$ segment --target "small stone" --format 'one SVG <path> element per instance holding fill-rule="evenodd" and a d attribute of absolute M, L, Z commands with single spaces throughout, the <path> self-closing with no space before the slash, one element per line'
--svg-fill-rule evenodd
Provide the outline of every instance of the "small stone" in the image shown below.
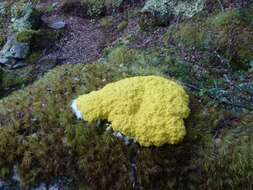
<path fill-rule="evenodd" d="M 17 64 L 16 63 L 16 60 L 14 59 L 10 59 L 2 57 L 0 57 L 0 66 L 3 65 L 1 66 L 7 67 L 11 69 L 13 65 Z"/>
<path fill-rule="evenodd" d="M 55 8 L 59 5 L 57 4 L 59 3 L 55 2 L 51 5 Z"/>
<path fill-rule="evenodd" d="M 9 58 L 25 59 L 27 56 L 29 52 L 29 46 L 30 45 L 21 43 L 17 43 L 13 45 L 10 50 L 6 57 Z"/>
<path fill-rule="evenodd" d="M 54 21 L 56 22 L 49 23 L 48 26 L 49 27 L 53 29 L 56 29 L 57 30 L 65 28 L 66 24 L 65 21 Z"/>
<path fill-rule="evenodd" d="M 11 65 L 11 69 L 17 69 L 27 66 L 26 64 L 22 62 L 19 62 L 17 63 L 12 66 Z"/>
<path fill-rule="evenodd" d="M 4 57 L 0 57 L 0 64 L 6 65 L 7 64 L 11 61 L 10 60 Z"/>
<path fill-rule="evenodd" d="M 29 50 L 29 44 L 24 43 L 20 43 L 16 41 L 16 34 L 13 35 L 9 37 L 8 38 L 6 43 L 0 52 L 1 57 L 7 58 L 7 59 L 11 58 L 18 59 L 24 59 L 28 56 Z"/>

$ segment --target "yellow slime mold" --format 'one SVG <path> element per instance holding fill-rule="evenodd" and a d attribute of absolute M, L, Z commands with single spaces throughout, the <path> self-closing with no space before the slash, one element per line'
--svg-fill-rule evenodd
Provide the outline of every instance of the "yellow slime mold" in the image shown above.
<path fill-rule="evenodd" d="M 190 110 L 188 106 L 189 102 L 189 98 L 182 86 L 171 80 L 156 76 L 138 76 L 124 79 L 107 85 L 100 90 L 91 92 L 91 93 L 80 96 L 75 101 L 75 105 L 84 120 L 91 122 L 100 119 L 108 120 L 112 125 L 113 130 L 135 139 L 143 146 L 152 146 L 150 145 L 160 146 L 167 143 L 172 144 L 176 144 L 183 140 L 183 139 L 186 134 L 186 130 L 184 124 L 184 119 L 188 117 Z"/>

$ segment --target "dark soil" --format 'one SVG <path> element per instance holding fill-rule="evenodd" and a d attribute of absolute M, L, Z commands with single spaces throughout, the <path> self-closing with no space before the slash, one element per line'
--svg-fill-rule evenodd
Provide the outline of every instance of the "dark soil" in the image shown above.
<path fill-rule="evenodd" d="M 57 15 L 53 15 L 48 17 L 44 17 L 43 20 L 47 22 L 50 22 L 58 20 L 62 20 L 66 22 L 66 28 L 60 40 L 56 42 L 55 46 L 45 57 L 52 58 L 56 58 L 62 60 L 61 64 L 69 64 L 88 63 L 92 62 L 98 59 L 101 55 L 102 51 L 107 44 L 104 39 L 108 38 L 106 33 L 101 30 L 97 21 L 85 19 L 83 18 L 71 16 Z"/>

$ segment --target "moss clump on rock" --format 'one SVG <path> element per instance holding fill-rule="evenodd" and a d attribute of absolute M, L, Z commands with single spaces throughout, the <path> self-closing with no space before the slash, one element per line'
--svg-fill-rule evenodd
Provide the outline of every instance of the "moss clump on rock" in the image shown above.
<path fill-rule="evenodd" d="M 5 42 L 5 38 L 1 36 L 0 37 L 0 47 L 2 47 L 3 46 Z"/>
<path fill-rule="evenodd" d="M 140 24 L 141 28 L 145 29 L 147 27 L 157 25 L 167 25 L 173 17 L 190 18 L 192 17 L 199 12 L 203 10 L 205 1 L 201 0 L 188 1 L 174 0 L 148 0 L 145 4 L 142 10 L 142 18 Z"/>
<path fill-rule="evenodd" d="M 31 43 L 33 36 L 35 32 L 36 31 L 31 30 L 28 30 L 18 33 L 16 38 L 19 43 Z"/>
<path fill-rule="evenodd" d="M 99 22 L 101 27 L 105 29 L 111 29 L 113 26 L 113 19 L 110 15 L 109 17 L 105 17 L 101 18 L 100 22 Z"/>
<path fill-rule="evenodd" d="M 4 92 L 21 85 L 25 82 L 26 79 L 20 76 L 14 72 L 4 70 L 0 68 L 0 97 L 2 96 Z"/>
<path fill-rule="evenodd" d="M 121 0 L 74 0 L 72 1 L 64 1 L 62 7 L 62 9 L 66 12 L 70 12 L 70 13 L 74 12 L 79 15 L 82 16 L 95 18 L 103 16 L 111 12 L 113 12 L 121 6 L 123 1 Z"/>
<path fill-rule="evenodd" d="M 17 1 L 19 2 L 14 3 L 11 9 L 11 16 L 16 19 L 14 21 L 11 25 L 11 30 L 14 32 L 21 32 L 25 30 L 32 29 L 37 29 L 39 26 L 41 21 L 40 18 L 41 15 L 39 11 L 37 11 L 31 4 L 21 1 Z"/>
<path fill-rule="evenodd" d="M 6 168 L 4 173 L 8 173 L 7 168 L 11 174 L 12 166 L 17 164 L 18 172 L 21 178 L 21 185 L 25 187 L 30 187 L 36 185 L 41 181 L 50 182 L 62 175 L 82 181 L 94 187 L 98 188 L 103 187 L 103 183 L 110 181 L 112 187 L 122 180 L 118 178 L 119 171 L 112 176 L 106 175 L 102 176 L 106 179 L 97 184 L 92 180 L 88 182 L 84 176 L 88 179 L 92 176 L 102 175 L 102 166 L 107 167 L 106 159 L 101 160 L 100 151 L 92 152 L 94 146 L 91 146 L 92 141 L 86 141 L 82 134 L 86 134 L 89 138 L 94 140 L 92 145 L 97 144 L 97 148 L 105 148 L 106 139 L 98 141 L 93 138 L 90 128 L 83 130 L 78 130 L 78 126 L 83 129 L 86 123 L 76 121 L 70 107 L 70 101 L 78 94 L 87 93 L 105 85 L 105 83 L 116 80 L 120 75 L 115 70 L 103 65 L 91 65 L 87 66 L 79 65 L 58 67 L 49 73 L 41 80 L 23 90 L 18 91 L 0 101 L 0 136 L 5 135 L 7 139 L 13 139 L 8 145 L 14 149 L 6 149 L 6 144 L 3 137 L 0 142 L 5 148 L 1 149 L 0 163 L 1 169 Z M 86 159 L 86 162 L 94 162 L 94 168 L 85 164 L 79 165 L 75 162 L 81 158 L 74 155 L 83 155 L 81 159 Z M 111 164 L 116 164 L 114 168 L 121 168 L 124 164 L 121 162 L 111 162 Z M 80 174 L 80 176 L 71 175 L 73 171 Z M 114 154 L 119 156 L 124 153 L 119 151 Z M 79 151 L 86 150 L 85 156 Z M 85 173 L 88 170 L 96 173 Z M 114 147 L 121 146 L 118 142 Z M 111 149 L 107 148 L 108 156 Z M 77 148 L 76 145 L 77 142 L 81 143 Z M 75 170 L 80 167 L 80 173 Z M 127 172 L 121 174 L 128 176 Z M 18 137 L 18 143 L 14 141 Z M 108 173 L 106 167 L 104 173 Z M 91 148 L 88 152 L 87 147 Z M 31 92 L 34 96 L 30 96 Z M 7 132 L 11 129 L 11 133 Z M 14 159 L 6 159 L 10 157 Z M 64 79 L 64 84 L 61 83 Z"/>
<path fill-rule="evenodd" d="M 26 60 L 26 63 L 30 64 L 34 64 L 41 58 L 42 54 L 42 52 L 41 51 L 38 51 L 31 53 Z"/>
<path fill-rule="evenodd" d="M 233 67 L 237 68 L 241 68 L 246 69 L 249 61 L 253 59 L 252 51 L 253 43 L 253 38 L 252 34 L 253 30 L 252 21 L 246 20 L 243 14 L 243 9 L 241 12 L 237 11 L 228 11 L 224 13 L 221 13 L 213 17 L 210 22 L 214 29 L 214 33 L 216 33 L 213 43 L 214 47 L 218 47 L 216 48 L 223 53 L 225 57 L 231 61 Z M 247 16 L 246 18 L 251 18 Z"/>
<path fill-rule="evenodd" d="M 198 19 L 186 22 L 181 24 L 178 31 L 174 30 L 172 33 L 172 37 L 183 44 L 189 47 L 196 47 L 209 50 L 210 48 L 217 52 L 222 54 L 225 58 L 231 62 L 231 66 L 236 69 L 247 69 L 249 61 L 253 59 L 252 54 L 252 46 L 253 42 L 252 33 L 253 29 L 250 19 L 249 21 L 250 16 L 245 14 L 249 11 L 244 9 L 239 11 L 233 10 L 228 11 L 219 13 L 206 19 Z"/>
<path fill-rule="evenodd" d="M 120 46 L 115 49 L 109 50 L 107 56 L 102 59 L 101 63 L 89 65 L 66 65 L 55 68 L 34 84 L 26 88 L 13 93 L 0 101 L 0 156 L 1 178 L 7 178 L 12 175 L 14 164 L 21 178 L 22 186 L 28 188 L 34 186 L 42 181 L 49 183 L 58 177 L 63 176 L 72 179 L 73 183 L 80 187 L 84 186 L 90 189 L 127 189 L 131 188 L 148 189 L 183 189 L 187 188 L 196 189 L 223 189 L 227 187 L 237 189 L 249 189 L 253 186 L 252 182 L 251 163 L 249 159 L 252 154 L 252 149 L 244 147 L 252 147 L 252 141 L 239 134 L 248 134 L 252 121 L 252 117 L 241 117 L 238 112 L 234 114 L 223 105 L 219 107 L 210 103 L 210 99 L 206 101 L 189 90 L 191 113 L 185 123 L 188 132 L 181 144 L 144 148 L 134 143 L 126 146 L 109 131 L 105 130 L 109 124 L 105 121 L 100 121 L 90 124 L 76 119 L 70 108 L 71 101 L 79 95 L 89 93 L 100 89 L 106 85 L 124 78 L 139 75 L 158 75 L 177 78 L 178 80 L 196 82 L 196 86 L 204 87 L 209 84 L 201 78 L 194 79 L 193 74 L 188 69 L 189 65 L 176 59 L 163 57 L 159 51 L 141 51 L 124 46 Z M 121 57 L 122 53 L 131 51 L 128 61 L 114 62 L 114 58 Z M 236 129 L 244 131 L 239 133 Z M 225 140 L 227 135 L 229 141 Z M 238 169 L 238 165 L 243 167 Z M 244 125 L 248 123 L 249 127 Z M 235 135 L 231 135 L 230 131 Z"/>
<path fill-rule="evenodd" d="M 215 153 L 211 156 L 203 160 L 204 168 L 208 176 L 207 186 L 211 186 L 215 189 L 251 189 L 253 186 L 252 180 L 253 176 L 253 147 L 252 143 L 253 133 L 252 127 L 253 121 L 253 114 L 248 114 L 244 115 L 238 120 L 230 118 L 231 121 L 230 128 L 221 130 L 219 135 L 218 133 L 210 149 Z"/>
<path fill-rule="evenodd" d="M 126 20 L 124 20 L 118 24 L 117 29 L 118 31 L 122 31 L 127 28 L 128 24 L 128 21 Z"/>
<path fill-rule="evenodd" d="M 16 39 L 17 37 L 17 41 L 21 43 L 26 43 L 30 44 L 32 50 L 41 50 L 49 46 L 49 44 L 53 43 L 59 36 L 60 34 L 60 32 L 52 30 L 45 29 L 41 29 L 39 30 L 26 30 L 18 33 Z"/>
<path fill-rule="evenodd" d="M 176 146 L 169 145 L 161 148 L 142 148 L 135 145 L 128 148 L 112 136 L 103 132 L 105 126 L 101 123 L 91 127 L 84 127 L 88 124 L 75 119 L 70 109 L 70 102 L 75 96 L 101 88 L 108 83 L 126 77 L 123 73 L 108 65 L 96 64 L 98 65 L 68 65 L 56 68 L 50 72 L 41 80 L 23 90 L 14 93 L 0 102 L 0 136 L 5 137 L 0 139 L 0 162 L 2 177 L 11 176 L 12 166 L 16 163 L 24 187 L 33 186 L 41 181 L 51 181 L 57 177 L 63 175 L 74 179 L 76 183 L 82 182 L 91 189 L 106 187 L 121 188 L 130 187 L 132 183 L 131 174 L 131 162 L 136 163 L 137 169 L 137 180 L 135 184 L 140 188 L 159 187 L 166 189 L 183 189 L 190 186 L 198 188 L 203 187 L 204 189 L 217 187 L 215 176 L 218 178 L 221 174 L 226 174 L 224 168 L 217 164 L 215 173 L 209 173 L 212 165 L 208 161 L 216 151 L 212 147 L 212 129 L 215 129 L 225 116 L 210 108 L 204 107 L 196 108 L 200 103 L 191 104 L 192 113 L 186 123 L 188 129 L 187 135 L 183 142 Z M 241 175 L 241 180 L 248 181 L 240 187 L 250 187 L 251 183 L 246 176 L 250 176 L 250 172 L 244 169 Z M 223 163 L 232 168 L 234 164 L 239 164 L 240 160 L 232 158 L 232 162 Z M 234 188 L 241 183 L 232 176 Z M 230 182 L 219 178 L 225 186 Z M 210 166 L 207 171 L 205 168 L 204 162 Z M 242 153 L 242 159 L 247 158 Z M 217 157 L 221 162 L 222 158 Z M 249 159 L 244 160 L 248 163 Z"/>

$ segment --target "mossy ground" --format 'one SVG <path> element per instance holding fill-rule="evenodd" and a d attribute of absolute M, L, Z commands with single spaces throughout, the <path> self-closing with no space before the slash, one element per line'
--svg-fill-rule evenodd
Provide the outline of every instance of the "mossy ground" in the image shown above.
<path fill-rule="evenodd" d="M 144 46 L 143 50 L 138 46 L 142 37 L 149 40 L 148 36 L 158 31 L 153 27 L 151 32 L 136 31 L 124 41 L 113 48 L 105 50 L 105 54 L 101 60 L 91 65 L 65 65 L 55 68 L 33 84 L 10 95 L 0 100 L 0 173 L 1 179 L 9 180 L 13 173 L 13 166 L 15 166 L 21 178 L 21 186 L 29 189 L 43 182 L 50 183 L 62 176 L 72 180 L 74 188 L 95 189 L 239 189 L 253 189 L 252 136 L 253 109 L 252 100 L 252 69 L 240 70 L 245 68 L 239 65 L 239 69 L 231 69 L 232 57 L 236 60 L 248 60 L 248 45 L 252 45 L 248 33 L 251 29 L 251 12 L 244 9 L 238 12 L 233 10 L 220 13 L 222 7 L 218 6 L 219 10 L 212 12 L 213 16 L 206 14 L 202 18 L 196 17 L 179 24 L 177 29 L 174 24 L 168 28 L 171 32 L 161 35 L 157 41 L 149 46 Z M 166 145 L 159 148 L 144 148 L 134 143 L 128 146 L 105 130 L 107 126 L 106 121 L 99 121 L 90 125 L 76 119 L 70 108 L 71 101 L 79 95 L 100 89 L 108 83 L 132 76 L 151 74 L 175 79 L 185 86 L 191 98 L 191 114 L 186 123 L 187 135 L 183 142 L 175 146 Z M 236 49 L 244 52 L 238 57 L 229 47 L 231 35 Z M 37 54 L 31 54 L 29 60 L 37 59 Z M 30 63 L 30 67 L 21 72 L 25 73 L 35 65 Z M 210 33 L 216 37 L 210 42 Z M 227 0 L 223 7 L 228 8 Z M 210 28 L 210 22 L 216 27 Z M 41 50 L 39 46 L 36 52 Z M 220 41 L 229 43 L 219 43 Z M 232 25 L 235 29 L 231 30 Z"/>
<path fill-rule="evenodd" d="M 191 104 L 192 114 L 186 122 L 187 130 L 187 136 L 182 144 L 175 146 L 166 145 L 160 148 L 143 148 L 136 144 L 126 146 L 109 132 L 105 132 L 105 121 L 100 121 L 89 126 L 84 122 L 76 120 L 70 108 L 71 100 L 82 94 L 101 88 L 106 84 L 129 76 L 153 74 L 168 76 L 169 67 L 155 67 L 159 64 L 168 66 L 172 64 L 183 64 L 177 61 L 163 61 L 167 59 L 149 53 L 127 48 L 126 46 L 120 46 L 114 50 L 111 50 L 101 63 L 90 65 L 68 65 L 59 67 L 51 71 L 42 79 L 23 90 L 14 93 L 10 96 L 1 100 L 0 107 L 0 124 L 5 127 L 0 129 L 0 134 L 4 137 L 0 139 L 1 154 L 0 165 L 4 166 L 1 171 L 3 178 L 11 175 L 13 165 L 16 164 L 21 178 L 21 186 L 30 187 L 42 181 L 50 182 L 59 176 L 66 176 L 72 179 L 78 184 L 82 183 L 90 189 L 105 189 L 113 187 L 117 189 L 128 188 L 135 184 L 135 188 L 153 189 L 159 187 L 163 189 L 182 189 L 186 186 L 193 188 L 210 188 L 214 187 L 218 189 L 242 187 L 253 187 L 249 180 L 252 176 L 250 160 L 252 154 L 244 153 L 252 150 L 248 147 L 252 147 L 249 140 L 251 133 L 242 132 L 234 136 L 230 128 L 241 131 L 250 131 L 250 125 L 244 126 L 245 118 L 236 116 L 230 110 L 219 107 L 215 108 L 199 101 L 194 97 L 199 96 L 189 91 L 193 98 Z M 133 170 L 130 163 L 135 163 L 137 167 L 135 175 L 131 174 Z M 247 115 L 247 122 L 252 122 L 252 115 Z M 233 138 L 241 138 L 240 142 L 236 143 Z M 239 121 L 233 122 L 232 117 L 237 117 Z M 239 151 L 231 151 L 231 145 Z M 122 55 L 131 55 L 121 60 Z M 223 168 L 230 168 L 225 173 Z M 117 63 L 113 63 L 114 59 L 118 59 Z M 224 162 L 230 158 L 229 164 Z M 221 181 L 216 184 L 217 178 Z M 177 70 L 172 70 L 175 75 Z M 219 147 L 215 142 L 220 142 Z M 180 74 L 174 76 L 180 78 Z M 236 168 L 241 166 L 240 171 Z M 215 170 L 217 174 L 211 173 Z M 220 178 L 221 173 L 225 174 Z M 217 152 L 217 147 L 221 150 Z M 227 150 L 231 153 L 226 154 Z"/>
<path fill-rule="evenodd" d="M 251 17 L 252 8 L 246 8 L 248 9 L 234 10 L 230 10 L 209 16 L 207 19 L 201 15 L 192 19 L 192 22 L 185 22 L 179 25 L 179 29 L 174 27 L 174 32 L 169 31 L 168 35 L 178 43 L 188 48 L 202 48 L 202 50 L 211 51 L 215 51 L 221 54 L 224 58 L 228 60 L 230 64 L 235 70 L 242 69 L 246 69 L 249 67 L 249 63 L 252 58 L 252 50 L 251 52 L 253 42 L 252 33 L 253 30 Z"/>

